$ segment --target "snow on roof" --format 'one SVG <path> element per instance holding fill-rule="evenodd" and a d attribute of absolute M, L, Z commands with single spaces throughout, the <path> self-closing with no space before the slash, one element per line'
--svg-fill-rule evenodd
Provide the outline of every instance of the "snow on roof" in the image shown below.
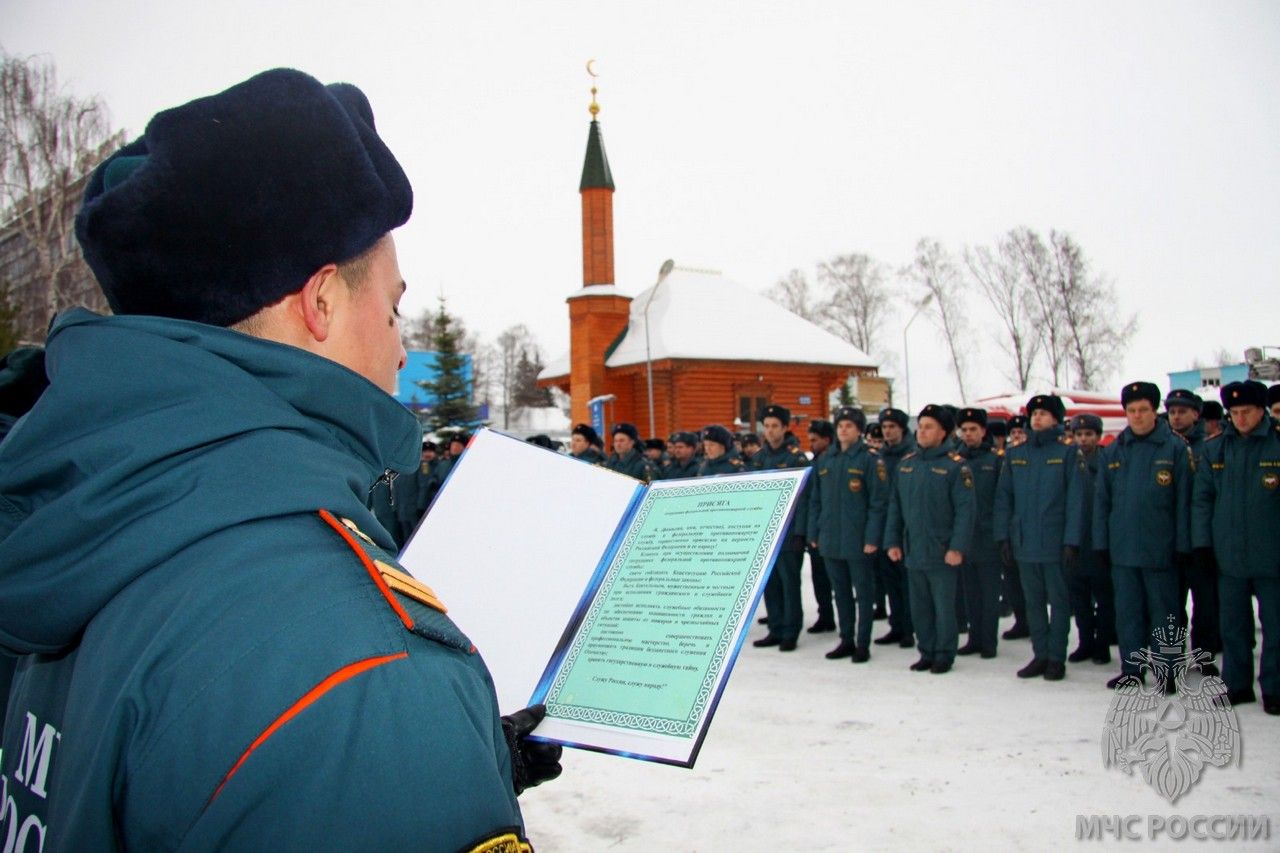
<path fill-rule="evenodd" d="M 779 362 L 875 368 L 877 363 L 863 351 L 768 299 L 716 274 L 676 269 L 662 282 L 641 292 L 633 299 L 628 327 L 623 338 L 606 360 L 606 366 L 614 368 L 646 362 L 645 309 L 651 293 L 657 288 L 648 309 L 650 327 L 648 346 L 652 360 L 673 359 L 693 359 Z M 539 377 L 565 376 L 569 371 L 568 354 L 550 363 Z"/>

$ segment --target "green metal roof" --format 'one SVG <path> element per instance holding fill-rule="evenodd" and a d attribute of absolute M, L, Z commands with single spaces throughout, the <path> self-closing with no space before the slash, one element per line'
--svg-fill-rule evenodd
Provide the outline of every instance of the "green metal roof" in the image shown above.
<path fill-rule="evenodd" d="M 615 189 L 604 146 L 598 122 L 593 119 L 590 124 L 589 134 L 583 170 L 579 188 L 580 192 L 590 188 L 605 188 L 611 190 Z"/>

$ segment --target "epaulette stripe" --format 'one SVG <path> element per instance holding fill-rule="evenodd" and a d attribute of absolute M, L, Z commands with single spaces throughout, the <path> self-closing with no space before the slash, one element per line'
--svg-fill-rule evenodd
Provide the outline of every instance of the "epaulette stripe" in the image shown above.
<path fill-rule="evenodd" d="M 375 565 L 390 588 L 443 613 L 447 613 L 447 609 L 430 587 L 413 577 L 380 560 L 374 560 Z"/>
<path fill-rule="evenodd" d="M 349 664 L 332 673 L 311 689 L 267 727 L 249 746 L 222 779 L 206 804 L 206 808 L 213 803 L 225 786 L 238 771 L 251 754 L 288 722 L 330 690 L 339 684 L 378 666 L 408 657 L 408 652 L 400 652 L 366 659 Z"/>
<path fill-rule="evenodd" d="M 414 627 L 414 621 L 392 593 L 382 575 L 365 552 L 357 543 L 349 531 L 328 511 L 323 509 L 318 512 L 324 521 L 339 534 L 346 543 L 356 554 L 379 590 L 408 630 L 412 631 Z"/>

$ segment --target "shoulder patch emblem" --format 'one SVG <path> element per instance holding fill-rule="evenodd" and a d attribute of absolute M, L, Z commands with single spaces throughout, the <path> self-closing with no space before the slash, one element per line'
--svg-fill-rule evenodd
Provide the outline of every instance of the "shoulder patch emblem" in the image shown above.
<path fill-rule="evenodd" d="M 877 473 L 878 479 L 882 482 L 887 482 L 888 477 L 886 464 L 882 458 L 877 461 Z"/>
<path fill-rule="evenodd" d="M 1273 472 L 1268 472 L 1263 474 L 1262 481 L 1263 487 L 1268 490 L 1275 490 L 1280 484 L 1280 474 Z"/>
<path fill-rule="evenodd" d="M 950 458 L 954 461 L 959 462 L 963 462 L 964 458 L 960 453 L 952 451 L 948 454 Z"/>
<path fill-rule="evenodd" d="M 848 485 L 850 492 L 857 493 L 861 491 L 863 487 L 863 483 L 862 479 L 855 477 L 850 480 Z"/>
<path fill-rule="evenodd" d="M 1158 469 L 1155 476 L 1157 484 L 1161 486 L 1169 486 L 1173 480 L 1173 476 L 1171 470 L 1166 468 Z"/>
<path fill-rule="evenodd" d="M 972 489 L 974 486 L 971 470 L 966 466 L 961 468 L 961 478 L 965 488 Z"/>

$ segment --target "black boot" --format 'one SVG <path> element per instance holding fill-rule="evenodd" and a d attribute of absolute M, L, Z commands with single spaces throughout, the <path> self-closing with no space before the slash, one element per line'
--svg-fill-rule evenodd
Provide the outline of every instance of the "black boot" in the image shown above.
<path fill-rule="evenodd" d="M 779 651 L 786 652 L 794 651 L 797 647 L 797 639 L 791 639 L 781 640 L 778 644 Z"/>
<path fill-rule="evenodd" d="M 1015 622 L 1013 626 L 1002 634 L 1003 639 L 1008 640 L 1028 638 L 1030 634 L 1029 628 L 1026 625 Z"/>
<path fill-rule="evenodd" d="M 922 656 L 918 661 L 910 665 L 909 669 L 918 672 L 925 672 L 930 670 L 933 665 L 933 661 L 926 657 Z"/>
<path fill-rule="evenodd" d="M 1122 686 L 1127 686 L 1131 683 L 1135 685 L 1141 685 L 1142 682 L 1140 677 L 1134 674 L 1122 673 L 1110 679 L 1106 684 L 1106 687 L 1113 690 Z"/>
<path fill-rule="evenodd" d="M 1067 660 L 1072 663 L 1078 663 L 1083 662 L 1092 658 L 1094 653 L 1091 647 L 1082 643 L 1068 656 Z"/>
<path fill-rule="evenodd" d="M 874 640 L 873 642 L 878 645 L 887 645 L 899 642 L 903 636 L 899 631 L 892 630 L 881 637 Z"/>
<path fill-rule="evenodd" d="M 775 635 L 769 634 L 764 637 L 753 642 L 753 646 L 758 647 L 769 647 L 781 645 L 782 640 Z"/>
<path fill-rule="evenodd" d="M 1016 673 L 1017 677 L 1026 679 L 1043 676 L 1047 671 L 1049 664 L 1048 659 L 1036 658 Z"/>
<path fill-rule="evenodd" d="M 833 660 L 849 657 L 851 657 L 854 651 L 855 645 L 852 640 L 842 640 L 836 647 L 824 655 L 826 659 Z"/>
<path fill-rule="evenodd" d="M 1050 661 L 1046 665 L 1043 678 L 1047 681 L 1060 681 L 1064 679 L 1066 674 L 1066 668 L 1064 662 Z"/>
<path fill-rule="evenodd" d="M 852 655 L 852 662 L 856 664 L 869 661 L 870 655 L 868 648 L 864 646 L 855 646 Z"/>
<path fill-rule="evenodd" d="M 1093 663 L 1101 665 L 1109 664 L 1112 660 L 1109 648 L 1103 644 L 1094 649 L 1092 657 Z"/>
<path fill-rule="evenodd" d="M 948 672 L 952 669 L 952 663 L 945 661 L 935 661 L 930 668 L 930 672 L 933 674 L 944 674 Z"/>
<path fill-rule="evenodd" d="M 883 620 L 888 618 L 888 612 L 882 605 L 878 605 L 874 608 L 873 615 L 873 620 Z"/>
<path fill-rule="evenodd" d="M 899 641 L 899 646 L 903 648 L 912 648 L 915 644 L 914 635 L 905 633 Z"/>
<path fill-rule="evenodd" d="M 807 629 L 807 633 L 816 634 L 835 631 L 836 627 L 834 621 L 829 617 L 824 617 L 820 616 L 816 622 Z"/>
<path fill-rule="evenodd" d="M 958 649 L 956 653 L 959 656 L 965 656 L 977 654 L 981 651 L 980 646 L 975 643 L 970 641 Z"/>

